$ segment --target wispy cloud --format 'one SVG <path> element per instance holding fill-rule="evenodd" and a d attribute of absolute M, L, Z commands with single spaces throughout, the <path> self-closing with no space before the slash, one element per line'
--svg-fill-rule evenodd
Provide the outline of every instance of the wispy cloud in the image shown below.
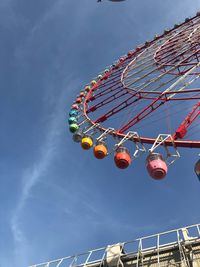
<path fill-rule="evenodd" d="M 50 117 L 48 124 L 45 130 L 46 134 L 42 147 L 38 151 L 38 156 L 36 161 L 22 171 L 21 182 L 21 193 L 11 217 L 10 221 L 10 225 L 15 247 L 14 256 L 16 262 L 22 266 L 30 262 L 29 247 L 30 242 L 27 239 L 25 231 L 23 229 L 24 210 L 34 188 L 46 174 L 55 157 L 58 150 L 60 137 L 63 130 L 63 113 L 64 101 L 66 98 L 66 90 L 71 96 L 73 89 L 71 88 L 77 88 L 78 80 L 72 80 L 73 73 L 71 71 L 68 76 L 62 82 L 54 81 L 54 87 L 50 82 L 51 73 L 47 74 L 43 82 L 45 88 L 43 97 L 45 106 L 44 109 L 48 110 L 50 105 L 52 108 L 52 101 L 53 103 L 54 113 Z M 63 5 L 66 4 L 64 0 L 59 0 L 41 17 L 30 31 L 28 36 L 26 38 L 21 47 L 17 47 L 15 55 L 17 61 L 20 61 L 21 65 L 28 64 L 27 61 L 26 56 L 31 53 L 32 40 L 36 37 L 38 32 L 42 30 L 43 26 L 52 18 L 58 16 L 59 12 L 61 12 Z M 59 68 L 61 68 L 58 61 L 62 62 L 63 53 L 61 53 L 52 58 L 57 72 L 59 72 Z M 58 85 L 62 87 L 57 94 L 55 89 Z M 69 91 L 64 88 L 64 84 L 66 84 L 66 79 L 69 89 Z M 52 100 L 49 93 L 51 93 L 57 98 Z M 54 71 L 52 67 L 51 72 Z M 63 70 L 60 69 L 61 73 Z"/>
<path fill-rule="evenodd" d="M 21 180 L 21 190 L 20 197 L 12 214 L 10 225 L 15 245 L 15 255 L 19 262 L 23 264 L 28 263 L 28 257 L 27 253 L 28 242 L 21 226 L 23 218 L 23 211 L 30 196 L 32 190 L 40 180 L 42 176 L 46 173 L 56 154 L 58 147 L 58 143 L 60 136 L 62 132 L 63 106 L 64 92 L 64 88 L 63 88 L 54 103 L 57 103 L 54 112 L 49 121 L 48 126 L 45 131 L 46 135 L 43 145 L 38 152 L 38 157 L 36 161 L 30 166 L 23 170 Z M 20 53 L 16 51 L 17 56 L 18 54 L 17 60 L 20 60 L 20 56 L 23 64 L 24 56 L 31 48 L 31 40 L 35 34 L 50 17 L 55 15 L 61 7 L 63 2 L 64 1 L 60 0 L 55 3 L 51 8 L 38 22 L 34 27 L 27 38 L 23 45 L 23 49 L 20 48 Z M 45 86 L 50 86 L 49 81 L 45 81 Z M 49 99 L 47 96 L 43 96 L 45 100 Z M 45 94 L 49 93 L 44 87 Z M 47 100 L 44 105 L 48 105 Z"/>
<path fill-rule="evenodd" d="M 20 226 L 22 218 L 23 212 L 23 208 L 25 207 L 27 199 L 28 199 L 34 186 L 38 183 L 42 175 L 44 175 L 52 161 L 54 157 L 56 152 L 58 139 L 60 134 L 58 129 L 63 128 L 58 126 L 61 122 L 59 118 L 59 107 L 57 110 L 50 124 L 50 127 L 46 130 L 47 134 L 45 142 L 39 154 L 37 161 L 33 163 L 33 165 L 29 167 L 23 172 L 22 179 L 22 187 L 21 185 L 22 190 L 16 207 L 13 213 L 11 220 L 11 228 L 15 244 L 16 252 L 15 250 L 16 255 L 20 255 L 22 250 L 24 250 L 27 244 L 26 236 L 24 235 L 23 231 Z M 26 257 L 26 253 L 23 252 L 24 257 Z"/>
<path fill-rule="evenodd" d="M 24 210 L 30 197 L 35 187 L 46 174 L 57 154 L 59 147 L 59 142 L 62 132 L 64 99 L 66 99 L 66 95 L 64 86 L 56 96 L 56 84 L 53 87 L 48 80 L 52 73 L 49 73 L 49 75 L 44 82 L 45 87 L 44 92 L 45 105 L 49 108 L 49 102 L 54 105 L 54 112 L 49 121 L 48 125 L 45 130 L 46 134 L 42 146 L 37 152 L 38 156 L 36 161 L 22 171 L 21 180 L 21 192 L 10 220 L 10 225 L 15 245 L 15 261 L 21 264 L 10 264 L 12 266 L 24 266 L 30 261 L 29 254 L 29 245 L 30 243 L 23 228 L 23 222 L 25 215 Z M 97 205 L 92 205 L 91 201 L 92 196 L 85 200 L 84 201 L 84 194 L 79 198 L 82 199 L 82 207 L 89 213 L 84 212 L 84 219 L 87 219 L 85 224 L 88 224 L 89 221 L 93 220 L 93 224 L 98 227 L 99 223 L 101 228 L 110 230 L 118 239 L 121 231 L 125 228 L 127 233 L 137 234 L 139 232 L 147 229 L 150 231 L 156 231 L 158 226 L 154 224 L 138 225 L 121 221 L 117 218 L 113 218 L 113 213 L 111 216 L 108 209 L 106 215 L 104 204 L 100 205 L 100 210 L 97 209 Z M 21 60 L 22 66 L 27 54 L 30 53 L 33 39 L 37 38 L 37 32 L 42 30 L 44 24 L 48 25 L 47 21 L 56 16 L 59 16 L 61 11 L 66 4 L 66 0 L 57 0 L 44 15 L 32 26 L 26 39 L 22 44 L 22 47 L 16 51 L 17 60 Z M 87 9 L 90 5 L 89 0 L 87 5 L 82 3 L 76 12 L 76 19 L 71 21 L 77 25 L 75 25 L 76 31 L 70 24 L 70 29 L 68 39 L 77 34 L 81 31 L 81 26 L 80 20 L 81 14 L 84 21 L 90 17 L 88 14 L 93 10 L 84 10 L 84 17 L 82 14 L 83 12 L 83 8 Z M 70 89 L 69 95 L 73 94 L 71 88 L 76 88 L 76 82 L 78 85 L 78 81 L 70 81 L 72 74 L 70 70 L 63 70 L 70 74 L 70 77 L 66 78 L 68 86 Z M 69 216 L 76 216 L 73 207 L 66 206 L 65 213 Z M 59 71 L 59 61 L 63 61 L 62 56 L 62 52 L 58 55 L 55 55 L 56 58 L 54 63 L 58 69 L 55 71 Z M 78 209 L 77 217 L 73 221 L 73 225 L 77 221 L 77 226 L 80 222 L 80 212 Z M 74 196 L 72 192 L 70 201 L 75 203 L 74 206 L 80 205 L 73 200 Z M 102 5 L 98 5 L 99 10 L 105 8 L 104 2 Z M 53 93 L 52 92 L 53 97 L 51 98 L 49 91 L 50 86 Z M 167 190 L 171 192 L 171 188 L 160 188 L 163 190 Z M 133 19 L 133 14 L 132 12 L 128 15 Z M 8 3 L 8 0 L 3 0 L 2 3 Z M 87 27 L 82 30 L 87 33 Z M 74 4 L 72 0 L 69 6 Z M 96 9 L 97 4 L 92 7 Z M 56 99 L 51 100 L 55 95 Z M 131 32 L 127 26 L 127 31 Z M 66 83 L 63 80 L 61 84 Z M 170 222 L 173 224 L 176 222 L 172 221 Z M 67 12 L 65 8 L 63 12 Z M 89 194 L 85 191 L 85 195 Z M 66 197 L 70 198 L 70 194 Z M 125 28 L 122 23 L 122 28 Z M 70 69 L 70 62 L 68 63 Z M 119 232 L 118 236 L 115 235 Z M 57 36 L 53 36 L 55 39 Z M 8 264 L 3 264 L 7 266 Z"/>

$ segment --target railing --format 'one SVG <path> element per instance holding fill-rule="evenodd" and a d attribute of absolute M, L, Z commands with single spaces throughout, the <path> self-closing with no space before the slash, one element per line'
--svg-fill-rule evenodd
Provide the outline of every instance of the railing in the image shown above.
<path fill-rule="evenodd" d="M 186 257 L 184 251 L 184 245 L 188 245 L 198 243 L 200 244 L 200 224 L 196 224 L 190 226 L 160 233 L 152 235 L 139 238 L 135 240 L 122 243 L 120 243 L 105 247 L 88 251 L 88 252 L 62 258 L 46 262 L 29 266 L 30 267 L 72 267 L 76 266 L 83 267 L 88 266 L 90 267 L 103 266 L 106 262 L 108 267 L 114 266 L 113 262 L 115 262 L 117 267 L 121 264 L 123 267 L 123 262 L 127 262 L 136 259 L 136 266 L 138 267 L 140 262 L 141 267 L 141 258 L 145 255 L 153 253 L 157 255 L 157 263 L 160 267 L 160 255 L 163 251 L 170 250 L 175 248 L 179 250 L 180 256 L 180 261 L 186 262 Z"/>

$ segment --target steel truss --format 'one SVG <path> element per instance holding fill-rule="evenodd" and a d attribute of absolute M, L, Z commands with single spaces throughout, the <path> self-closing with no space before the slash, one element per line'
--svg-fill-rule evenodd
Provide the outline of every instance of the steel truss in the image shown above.
<path fill-rule="evenodd" d="M 137 239 L 132 241 L 120 243 L 97 249 L 91 250 L 87 252 L 46 262 L 29 266 L 30 267 L 126 267 L 131 266 L 136 267 L 157 266 L 162 267 L 166 266 L 189 267 L 196 267 L 200 266 L 200 224 L 196 224 L 190 226 L 143 237 Z"/>
<path fill-rule="evenodd" d="M 125 111 L 138 105 L 143 107 L 137 112 L 127 121 L 122 121 L 122 125 L 117 129 L 109 133 L 120 138 L 124 138 L 128 131 L 135 131 L 134 127 L 151 116 L 168 102 L 175 102 L 186 101 L 194 103 L 191 111 L 180 124 L 172 135 L 174 141 L 167 140 L 165 145 L 181 147 L 185 147 L 200 148 L 200 140 L 184 140 L 190 126 L 196 121 L 200 114 L 199 110 L 200 100 L 200 88 L 191 88 L 192 83 L 195 83 L 200 78 L 200 64 L 199 60 L 200 52 L 200 18 L 198 13 L 195 17 L 188 19 L 183 23 L 175 26 L 172 30 L 168 30 L 159 36 L 155 36 L 154 40 L 146 43 L 129 52 L 128 55 L 122 57 L 97 83 L 90 91 L 87 95 L 83 105 L 84 116 L 94 125 L 98 124 L 97 128 L 102 132 L 106 130 L 104 123 Z M 154 144 L 155 138 L 140 136 L 141 143 Z M 140 140 L 135 137 L 137 143 Z M 143 103 L 147 103 L 144 107 Z"/>

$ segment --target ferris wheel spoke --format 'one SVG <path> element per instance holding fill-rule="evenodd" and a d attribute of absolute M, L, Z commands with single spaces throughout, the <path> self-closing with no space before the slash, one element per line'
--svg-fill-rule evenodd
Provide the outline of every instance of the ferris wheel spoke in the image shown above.
<path fill-rule="evenodd" d="M 137 94 L 133 95 L 132 95 L 122 102 L 118 104 L 114 107 L 108 111 L 108 112 L 101 116 L 97 119 L 96 118 L 95 123 L 98 123 L 106 121 L 108 118 L 118 113 L 122 110 L 128 107 L 139 100 L 141 99 L 135 95 Z"/>
<path fill-rule="evenodd" d="M 131 120 L 118 130 L 121 133 L 123 133 L 139 122 L 150 114 L 157 109 L 167 101 L 174 97 L 176 95 L 176 91 L 168 97 L 166 97 L 166 93 L 171 91 L 181 84 L 184 84 L 176 90 L 179 91 L 183 91 L 184 89 L 198 78 L 200 77 L 196 76 L 188 82 L 186 82 L 186 80 L 193 70 L 198 67 L 199 63 L 191 69 L 180 78 L 172 85 L 161 94 L 158 98 L 153 101 L 145 108 L 138 114 L 134 116 Z M 163 98 L 164 95 L 164 100 Z"/>
<path fill-rule="evenodd" d="M 186 135 L 187 131 L 187 130 L 191 124 L 195 121 L 200 114 L 200 109 L 199 111 L 200 104 L 200 100 L 193 108 L 192 110 L 182 123 L 175 132 L 173 136 L 173 137 L 175 140 L 179 138 L 183 138 Z"/>
<path fill-rule="evenodd" d="M 171 78 L 171 79 L 168 78 L 167 82 L 165 76 L 172 71 L 180 66 L 181 63 L 179 63 L 177 64 L 169 69 L 165 72 L 164 72 L 152 79 L 144 81 L 137 86 L 134 87 L 133 91 L 142 91 L 147 87 L 148 87 L 152 84 L 154 85 L 154 89 L 150 91 L 154 91 L 159 89 L 165 85 L 169 84 L 169 83 L 174 81 L 175 80 L 180 78 L 174 75 Z M 195 74 L 197 73 L 193 73 L 195 69 L 196 69 L 199 67 L 199 63 L 198 63 L 194 66 L 193 66 L 185 71 L 185 73 L 187 76 L 189 72 L 190 76 L 192 73 Z M 142 77 L 138 78 L 137 82 L 138 81 L 143 80 L 144 76 L 147 77 L 148 77 L 149 73 L 147 74 L 146 74 Z M 158 82 L 160 79 L 160 84 L 157 85 L 157 87 L 155 87 L 155 82 Z M 126 88 L 132 90 L 130 87 L 130 85 L 125 85 Z M 161 81 L 162 77 L 164 79 L 165 77 L 165 82 Z M 155 71 L 157 71 L 155 68 L 151 73 L 151 74 Z M 135 81 L 131 83 L 133 84 L 137 81 Z M 193 71 L 191 74 L 191 70 Z M 197 77 L 195 79 L 199 77 L 197 75 Z"/>
<path fill-rule="evenodd" d="M 113 94 L 100 102 L 97 104 L 88 108 L 86 111 L 87 115 L 88 114 L 91 112 L 93 112 L 97 110 L 97 109 L 110 103 L 117 99 L 118 100 L 122 97 L 128 94 L 128 92 L 127 91 L 121 92 L 123 91 L 119 90 Z"/>
<path fill-rule="evenodd" d="M 184 71 L 180 71 L 180 67 L 184 67 L 191 66 L 191 67 L 198 63 L 199 61 L 198 54 L 200 53 L 200 49 L 198 49 L 198 50 L 184 58 L 184 56 L 183 59 L 178 65 L 178 68 L 177 69 L 179 74 L 183 74 L 189 69 L 187 69 Z M 185 51 L 185 52 L 180 54 L 173 58 L 173 61 L 170 59 L 168 61 L 164 62 L 162 62 L 162 66 L 169 67 L 173 67 L 174 65 L 174 63 L 172 63 L 177 61 L 180 57 L 181 56 L 183 56 L 189 51 Z M 191 63 L 187 63 L 189 59 L 192 60 L 193 58 L 196 59 L 196 62 Z M 161 64 L 158 61 L 156 62 L 159 64 Z"/>
<path fill-rule="evenodd" d="M 183 42 L 187 40 L 188 40 L 188 31 L 191 32 L 191 29 L 192 31 L 194 27 L 191 28 L 191 26 L 187 28 L 189 29 L 177 33 L 173 36 L 169 38 L 164 44 L 160 46 L 157 52 L 162 54 L 162 53 L 167 51 L 168 53 L 169 51 L 173 50 L 174 46 L 176 47 L 181 45 L 181 49 L 185 49 L 183 48 L 187 45 L 184 43 Z M 171 50 L 170 49 L 171 47 Z"/>
<path fill-rule="evenodd" d="M 101 91 L 99 87 L 96 88 L 95 93 L 95 95 L 94 93 L 92 98 L 91 100 L 88 96 L 87 101 L 91 101 L 93 99 L 99 99 L 97 98 L 102 97 L 108 94 L 109 94 L 114 91 L 119 89 L 120 87 L 121 89 L 121 81 L 119 80 L 117 81 L 113 84 L 109 86 L 108 87 L 104 86 L 105 89 L 101 88 L 103 89 Z"/>
<path fill-rule="evenodd" d="M 138 64 L 136 69 L 135 67 L 136 71 L 134 73 L 132 68 L 132 70 L 131 75 L 127 75 L 123 77 L 123 79 L 126 78 L 127 82 L 129 79 L 130 81 L 132 77 L 137 75 L 144 71 L 149 70 L 147 69 L 152 69 L 152 65 L 156 64 L 155 63 L 153 58 L 152 58 L 147 62 L 148 64 L 145 63 L 138 66 Z M 140 67 L 145 66 L 142 68 Z"/>
<path fill-rule="evenodd" d="M 123 133 L 130 129 L 133 126 L 137 123 L 141 121 L 142 119 L 146 117 L 150 114 L 157 109 L 167 101 L 167 99 L 163 100 L 161 100 L 161 96 L 159 97 L 153 101 L 145 108 L 135 116 L 127 123 L 122 127 L 119 130 L 118 128 L 118 132 Z"/>
<path fill-rule="evenodd" d="M 197 50 L 187 58 L 183 58 L 185 57 L 183 56 L 192 50 L 197 48 L 196 47 L 199 45 L 195 44 L 194 46 L 190 46 L 190 47 L 187 46 L 185 50 L 176 54 L 177 52 L 177 50 L 173 49 L 174 50 L 170 53 L 166 54 L 166 53 L 165 51 L 164 57 L 160 57 L 163 56 L 156 53 L 155 58 L 154 58 L 156 62 L 156 63 L 160 64 L 160 62 L 165 65 L 170 63 L 173 59 L 175 62 L 178 58 L 182 57 L 182 59 L 184 59 L 183 63 L 189 58 L 193 56 L 196 56 L 199 52 L 199 50 Z M 176 55 L 175 57 L 171 57 L 169 56 L 174 56 L 172 55 Z M 165 61 L 164 61 L 165 59 L 169 59 Z"/>
<path fill-rule="evenodd" d="M 168 146 L 176 150 L 177 147 L 183 147 L 200 148 L 200 142 L 197 129 L 199 127 L 200 115 L 200 91 L 197 81 L 200 77 L 200 11 L 194 18 L 188 18 L 182 23 L 173 27 L 175 28 L 165 30 L 163 34 L 155 36 L 153 40 L 145 42 L 121 57 L 92 80 L 90 84 L 85 87 L 85 92 L 81 91 L 73 105 L 69 115 L 69 128 L 73 135 L 74 142 L 81 142 L 82 148 L 86 150 L 93 147 L 95 157 L 101 159 L 110 154 L 110 145 L 115 145 L 111 149 L 115 154 L 114 158 L 116 165 L 120 168 L 125 168 L 130 165 L 131 161 L 137 153 L 133 152 L 132 156 L 128 148 L 133 146 L 124 146 L 124 142 L 132 141 L 138 150 L 138 144 L 152 145 L 150 150 L 152 154 L 147 157 L 147 166 L 153 160 L 152 156 L 164 165 L 162 177 L 166 174 L 167 168 Z M 162 145 L 167 152 L 167 156 L 163 162 L 162 154 L 154 153 L 154 148 L 160 145 Z M 107 135 L 114 138 L 113 142 L 107 144 Z M 126 156 L 126 162 L 120 160 L 121 153 Z M 140 132 L 140 136 L 135 131 L 136 127 Z M 150 174 L 153 178 L 157 179 L 155 175 Z"/>

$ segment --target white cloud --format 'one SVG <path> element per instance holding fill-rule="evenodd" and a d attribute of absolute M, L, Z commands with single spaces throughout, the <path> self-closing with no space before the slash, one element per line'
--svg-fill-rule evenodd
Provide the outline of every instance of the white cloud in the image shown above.
<path fill-rule="evenodd" d="M 47 132 L 46 140 L 41 152 L 39 152 L 40 156 L 39 156 L 37 161 L 31 166 L 25 170 L 22 176 L 22 190 L 21 195 L 11 219 L 11 228 L 16 248 L 15 254 L 17 256 L 21 254 L 21 251 L 25 249 L 27 244 L 26 236 L 24 235 L 20 225 L 22 218 L 22 214 L 24 206 L 25 207 L 27 199 L 28 199 L 32 189 L 37 183 L 40 179 L 42 175 L 44 175 L 52 161 L 55 155 L 56 148 L 58 139 L 59 138 L 59 134 L 57 129 L 60 129 L 59 125 L 61 122 L 59 118 L 59 107 L 55 115 Z M 26 253 L 23 253 L 24 257 L 26 257 Z"/>

